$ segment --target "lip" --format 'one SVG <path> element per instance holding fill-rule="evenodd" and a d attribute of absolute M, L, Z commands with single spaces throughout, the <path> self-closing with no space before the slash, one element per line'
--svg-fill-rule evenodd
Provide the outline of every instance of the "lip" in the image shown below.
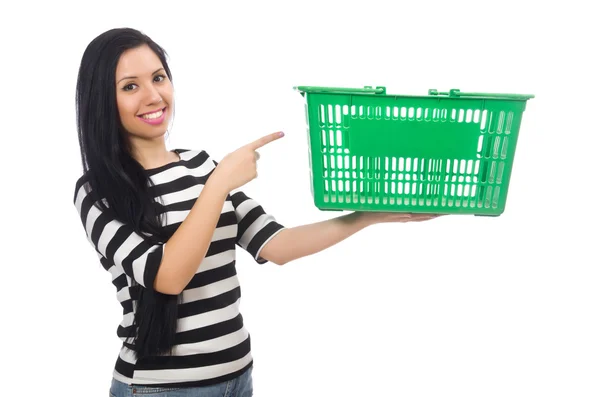
<path fill-rule="evenodd" d="M 157 112 L 161 110 L 165 111 L 166 107 L 163 108 L 159 108 L 151 111 L 149 111 L 145 113 L 139 114 L 136 116 L 139 117 L 149 114 Z"/>
<path fill-rule="evenodd" d="M 136 116 L 138 118 L 142 121 L 148 124 L 155 125 L 161 124 L 165 119 L 166 115 L 166 111 L 167 107 L 163 107 L 165 108 L 161 108 L 141 114 Z M 144 115 L 153 113 L 157 112 L 162 110 L 163 113 L 161 117 L 154 119 L 146 119 L 142 117 Z"/>

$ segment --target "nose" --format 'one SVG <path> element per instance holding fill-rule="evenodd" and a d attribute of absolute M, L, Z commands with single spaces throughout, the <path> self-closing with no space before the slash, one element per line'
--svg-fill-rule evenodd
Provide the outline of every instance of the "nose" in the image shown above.
<path fill-rule="evenodd" d="M 147 93 L 147 99 L 148 105 L 151 105 L 159 103 L 163 101 L 163 99 L 159 92 L 153 87 L 149 87 Z"/>

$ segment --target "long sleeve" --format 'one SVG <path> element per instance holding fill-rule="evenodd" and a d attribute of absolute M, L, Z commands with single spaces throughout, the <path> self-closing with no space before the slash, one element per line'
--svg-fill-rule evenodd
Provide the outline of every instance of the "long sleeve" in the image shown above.
<path fill-rule="evenodd" d="M 164 244 L 151 244 L 145 241 L 143 237 L 135 232 L 132 227 L 121 222 L 94 206 L 92 199 L 85 189 L 85 181 L 82 177 L 77 183 L 75 193 L 74 204 L 79 214 L 88 239 L 103 261 L 120 268 L 127 275 L 145 288 L 152 288 L 163 256 Z"/>

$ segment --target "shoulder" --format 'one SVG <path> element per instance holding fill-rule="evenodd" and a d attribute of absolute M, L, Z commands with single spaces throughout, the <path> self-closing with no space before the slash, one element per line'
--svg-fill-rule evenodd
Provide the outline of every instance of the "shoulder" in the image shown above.
<path fill-rule="evenodd" d="M 105 208 L 108 208 L 108 204 L 106 198 L 102 198 L 93 190 L 92 185 L 90 181 L 91 175 L 89 171 L 87 171 L 78 178 L 75 183 L 73 195 L 73 203 L 79 210 L 83 206 L 95 205 L 100 202 L 104 203 Z"/>
<path fill-rule="evenodd" d="M 75 182 L 74 191 L 74 195 L 73 200 L 75 203 L 78 199 L 80 200 L 84 198 L 85 196 L 89 194 L 90 190 L 89 178 L 90 178 L 89 172 L 84 172 Z"/>

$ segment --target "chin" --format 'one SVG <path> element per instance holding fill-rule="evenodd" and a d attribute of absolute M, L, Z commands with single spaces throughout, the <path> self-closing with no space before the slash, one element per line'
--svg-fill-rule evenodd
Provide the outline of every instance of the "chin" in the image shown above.
<path fill-rule="evenodd" d="M 150 141 L 155 140 L 162 138 L 166 135 L 167 131 L 166 127 L 158 129 L 154 129 L 153 131 L 144 130 L 146 131 L 134 130 L 135 131 L 128 130 L 130 137 L 135 139 L 142 140 Z"/>
<path fill-rule="evenodd" d="M 135 128 L 125 126 L 125 130 L 133 137 L 140 139 L 148 140 L 152 140 L 160 138 L 165 136 L 167 132 L 169 123 L 166 121 L 161 124 L 157 126 L 145 125 L 140 125 L 140 121 L 136 120 Z"/>

